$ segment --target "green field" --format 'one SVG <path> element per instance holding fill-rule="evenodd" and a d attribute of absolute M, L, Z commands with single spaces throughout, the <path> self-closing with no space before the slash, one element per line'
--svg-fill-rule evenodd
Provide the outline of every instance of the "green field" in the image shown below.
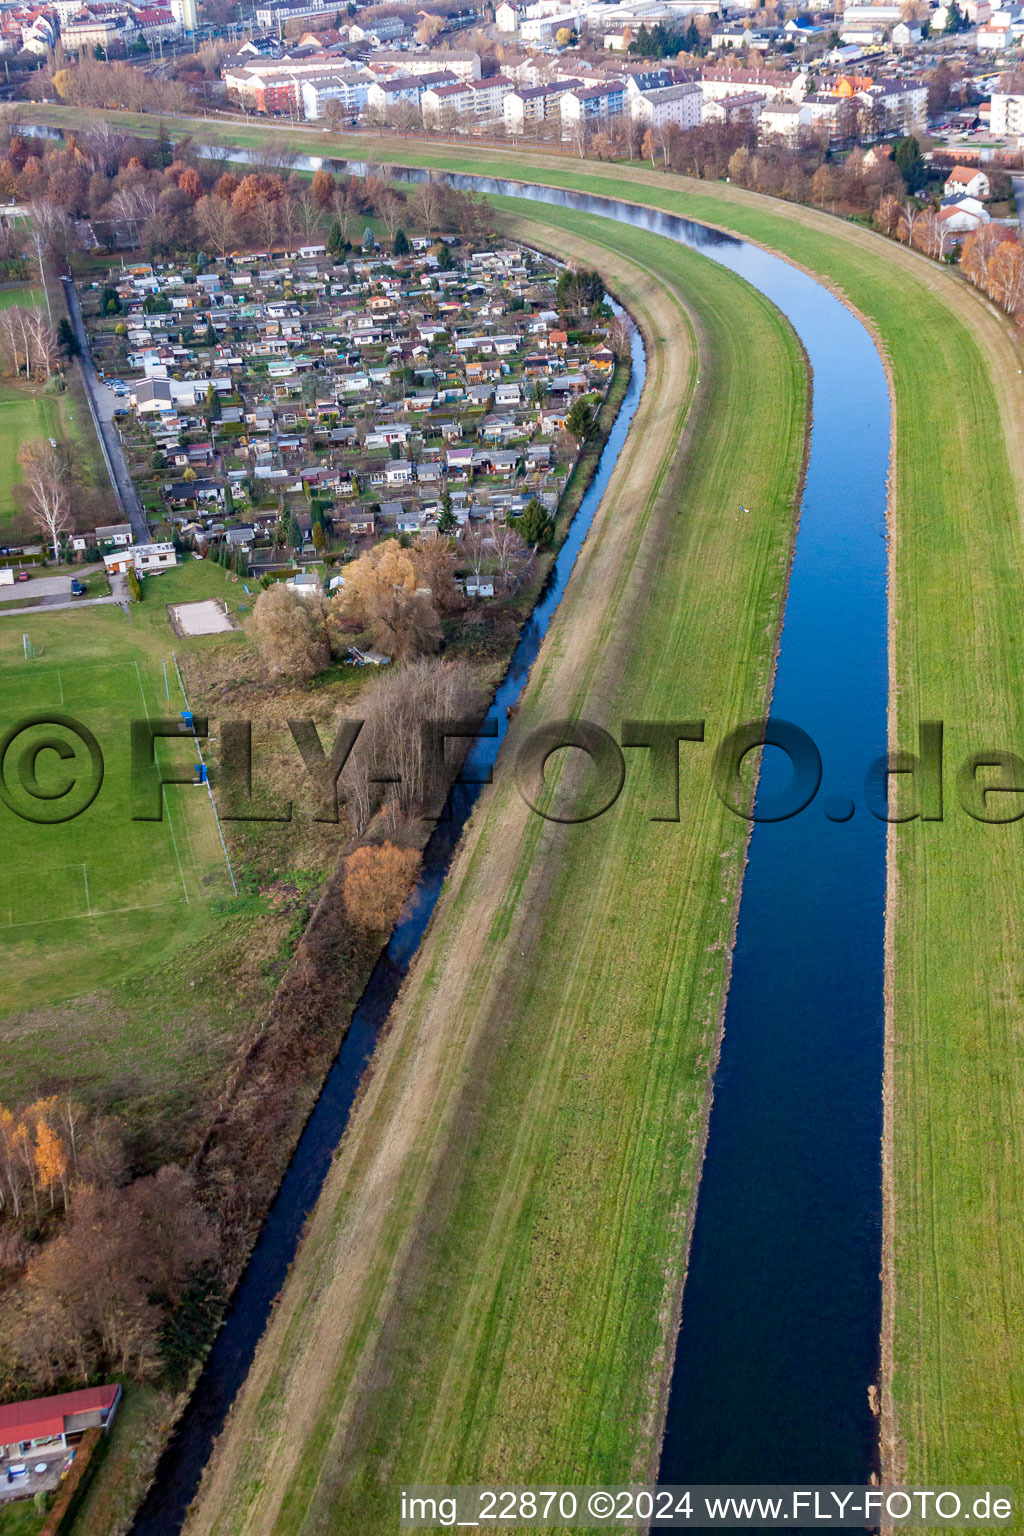
<path fill-rule="evenodd" d="M 0 384 L 0 528 L 14 516 L 17 509 L 12 488 L 23 479 L 18 454 L 23 445 L 41 437 L 68 437 L 74 445 L 79 466 L 84 468 L 86 485 L 105 487 L 105 476 L 88 407 L 76 380 L 62 394 L 50 389 L 39 389 L 25 382 L 9 380 Z M 45 302 L 44 290 L 37 286 L 0 287 L 0 310 L 13 306 L 42 307 Z"/>
<path fill-rule="evenodd" d="M 350 1128 L 190 1532 L 382 1532 L 394 1529 L 394 1488 L 405 1479 L 601 1480 L 648 1476 L 656 1460 L 666 1369 L 680 1287 L 746 830 L 698 777 L 683 773 L 680 823 L 649 821 L 645 770 L 636 770 L 614 814 L 569 830 L 529 814 L 506 772 L 477 812 L 380 1056 L 369 1093 Z M 518 738 L 540 720 L 579 714 L 616 730 L 624 712 L 654 719 L 706 716 L 713 736 L 725 720 L 764 709 L 806 434 L 807 381 L 797 341 L 775 310 L 731 274 L 661 238 L 553 209 L 507 219 L 507 231 L 597 266 L 642 323 L 649 350 L 649 377 L 637 418 L 512 727 Z"/>
<path fill-rule="evenodd" d="M 218 594 L 236 608 L 245 591 L 212 562 L 190 562 L 145 582 L 146 600 L 133 606 L 130 624 L 116 606 L 0 618 L 0 719 L 5 727 L 26 716 L 55 710 L 81 721 L 98 739 L 104 758 L 103 785 L 89 809 L 63 825 L 37 825 L 1 805 L 6 855 L 0 872 L 0 912 L 5 962 L 0 990 L 0 1101 L 18 1103 L 59 1087 L 128 1111 L 135 1128 L 149 1126 L 158 1142 L 174 1142 L 192 1122 L 249 1017 L 252 993 L 234 979 L 255 918 L 233 894 L 207 791 L 187 786 L 167 790 L 164 822 L 132 821 L 129 790 L 129 720 L 179 712 L 183 704 L 171 656 L 244 643 L 241 633 L 186 642 L 176 640 L 167 623 L 166 603 Z M 46 752 L 39 759 L 40 782 L 85 768 L 87 754 L 81 748 L 70 766 Z M 170 741 L 157 747 L 160 762 L 188 770 L 196 760 L 194 747 Z M 16 786 L 21 739 L 5 757 L 5 782 Z M 26 661 L 23 637 L 27 633 L 34 658 Z M 30 804 L 18 789 L 17 804 Z"/>
<path fill-rule="evenodd" d="M 5 383 L 0 386 L 0 523 L 13 517 L 16 509 L 12 488 L 23 479 L 18 461 L 18 453 L 24 444 L 39 438 L 61 435 L 60 398 L 54 394 L 31 393 L 24 384 Z"/>

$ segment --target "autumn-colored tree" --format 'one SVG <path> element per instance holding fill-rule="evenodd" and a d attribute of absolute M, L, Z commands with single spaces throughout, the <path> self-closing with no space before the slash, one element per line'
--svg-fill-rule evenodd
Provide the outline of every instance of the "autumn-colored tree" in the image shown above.
<path fill-rule="evenodd" d="M 41 1187 L 49 1195 L 51 1210 L 55 1203 L 57 1192 L 61 1194 L 64 1206 L 67 1207 L 67 1178 L 69 1165 L 66 1151 L 58 1133 L 46 1119 L 41 1119 L 36 1129 L 35 1159 Z"/>
<path fill-rule="evenodd" d="M 437 609 L 429 591 L 422 587 L 413 558 L 394 538 L 380 542 L 343 568 L 344 584 L 334 602 L 340 617 L 356 617 L 372 631 L 375 644 L 391 657 L 403 659 L 435 651 L 440 641 L 440 626 Z"/>
<path fill-rule="evenodd" d="M 285 195 L 285 186 L 278 176 L 259 173 L 252 173 L 243 178 L 232 196 L 232 205 L 236 212 L 243 217 L 249 214 L 262 203 L 280 201 Z"/>
<path fill-rule="evenodd" d="M 1009 314 L 1018 314 L 1024 306 L 1024 248 L 1016 241 L 1004 241 L 998 246 L 989 263 L 988 291 L 993 299 Z"/>
<path fill-rule="evenodd" d="M 309 680 L 326 666 L 331 656 L 326 619 L 326 606 L 321 598 L 302 597 L 279 581 L 259 595 L 254 606 L 252 623 L 260 649 L 270 673 L 301 681 Z"/>
<path fill-rule="evenodd" d="M 223 200 L 230 200 L 239 186 L 239 177 L 232 172 L 225 172 L 218 179 L 214 188 L 214 195 Z"/>
<path fill-rule="evenodd" d="M 841 192 L 841 176 L 838 170 L 832 165 L 823 164 L 817 169 L 812 180 L 812 198 L 816 206 L 834 211 Z"/>
<path fill-rule="evenodd" d="M 451 614 L 463 606 L 463 600 L 454 578 L 456 559 L 451 539 L 443 536 L 435 537 L 420 536 L 408 552 L 413 562 L 417 580 L 417 586 L 428 589 L 433 603 L 441 615 Z"/>
<path fill-rule="evenodd" d="M 168 1311 L 179 1304 L 190 1277 L 218 1256 L 218 1242 L 213 1224 L 195 1202 L 192 1179 L 178 1168 L 170 1167 L 125 1187 L 96 1184 L 80 1191 L 64 1228 L 30 1258 L 23 1282 L 6 1296 L 1 1335 L 5 1354 L 39 1386 L 48 1387 L 69 1374 L 85 1379 L 99 1371 L 124 1373 L 142 1381 L 155 1375 L 160 1365 L 159 1334 Z"/>
<path fill-rule="evenodd" d="M 419 852 L 414 849 L 401 848 L 390 842 L 355 849 L 344 861 L 345 870 L 343 887 L 346 910 L 351 921 L 359 928 L 385 934 L 393 927 L 413 887 L 421 860 Z"/>
<path fill-rule="evenodd" d="M 179 189 L 188 197 L 193 204 L 205 195 L 206 189 L 201 177 L 196 169 L 190 166 L 185 169 L 178 182 Z"/>
<path fill-rule="evenodd" d="M 314 174 L 310 188 L 312 196 L 320 207 L 324 209 L 332 206 L 336 190 L 336 184 L 334 176 L 324 168 L 320 168 Z"/>
<path fill-rule="evenodd" d="M 891 236 L 895 234 L 899 227 L 902 214 L 900 203 L 896 197 L 887 193 L 880 200 L 875 216 L 877 226 L 884 233 Z"/>
<path fill-rule="evenodd" d="M 420 12 L 421 19 L 416 31 L 418 41 L 428 46 L 432 45 L 436 40 L 439 34 L 443 32 L 446 24 L 444 18 L 438 15 Z"/>

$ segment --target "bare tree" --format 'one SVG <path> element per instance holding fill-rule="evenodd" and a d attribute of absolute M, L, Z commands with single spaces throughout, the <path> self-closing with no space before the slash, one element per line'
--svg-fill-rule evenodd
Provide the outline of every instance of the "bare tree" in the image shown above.
<path fill-rule="evenodd" d="M 628 315 L 616 315 L 609 324 L 608 331 L 608 343 L 616 358 L 622 360 L 631 356 L 632 341 L 636 328 L 634 323 Z"/>
<path fill-rule="evenodd" d="M 259 243 L 270 253 L 277 238 L 282 231 L 282 222 L 283 204 L 278 201 L 264 200 L 254 207 L 249 216 Z"/>
<path fill-rule="evenodd" d="M 69 481 L 64 455 L 45 437 L 25 445 L 17 455 L 23 472 L 27 495 L 27 509 L 35 524 L 52 545 L 54 561 L 59 560 L 59 538 L 72 528 Z"/>
<path fill-rule="evenodd" d="M 201 238 L 219 255 L 224 256 L 235 247 L 239 236 L 239 220 L 231 203 L 225 199 L 209 196 L 200 200 L 195 207 L 196 225 Z"/>
<path fill-rule="evenodd" d="M 291 200 L 290 206 L 296 225 L 304 243 L 309 244 L 320 234 L 323 215 L 323 208 L 310 191 L 304 190 Z"/>
<path fill-rule="evenodd" d="M 450 719 L 482 719 L 487 705 L 476 685 L 470 668 L 463 662 L 447 662 L 424 657 L 391 670 L 380 678 L 361 710 L 365 721 L 343 776 L 350 812 L 359 830 L 366 827 L 381 795 L 380 783 L 385 777 L 396 781 L 387 785 L 386 819 L 393 825 L 427 805 L 439 809 L 456 770 L 456 762 L 440 758 L 423 727 L 426 722 Z"/>
<path fill-rule="evenodd" d="M 517 587 L 529 563 L 530 551 L 518 531 L 506 524 L 490 524 L 488 530 L 495 566 L 505 589 L 511 589 Z"/>
<path fill-rule="evenodd" d="M 330 647 L 327 633 L 325 604 L 321 598 L 306 598 L 278 582 L 258 596 L 254 606 L 252 622 L 261 651 L 271 673 L 299 680 L 308 680 L 320 672 L 330 659 Z"/>
<path fill-rule="evenodd" d="M 434 230 L 439 227 L 442 214 L 443 204 L 440 187 L 432 175 L 428 175 L 427 179 L 418 186 L 411 200 L 414 216 L 425 228 L 428 236 L 432 235 Z"/>
<path fill-rule="evenodd" d="M 158 192 L 142 183 L 137 183 L 119 189 L 111 200 L 111 206 L 117 217 L 125 221 L 132 230 L 133 240 L 138 243 L 140 229 L 156 214 L 158 203 Z"/>
<path fill-rule="evenodd" d="M 14 305 L 0 313 L 0 356 L 6 369 L 19 375 L 23 365 L 27 381 L 40 377 L 49 378 L 57 364 L 58 352 L 55 334 L 42 313 L 19 305 Z"/>

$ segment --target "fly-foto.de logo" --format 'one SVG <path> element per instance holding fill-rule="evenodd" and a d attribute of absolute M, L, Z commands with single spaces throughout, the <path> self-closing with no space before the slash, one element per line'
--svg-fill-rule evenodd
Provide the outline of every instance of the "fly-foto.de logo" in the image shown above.
<path fill-rule="evenodd" d="M 562 719 L 517 732 L 513 750 L 500 760 L 528 807 L 547 820 L 566 823 L 589 822 L 609 812 L 644 759 L 644 813 L 651 821 L 679 821 L 681 776 L 705 774 L 715 795 L 732 813 L 751 821 L 784 822 L 816 804 L 824 773 L 821 755 L 812 737 L 791 721 L 770 717 L 742 723 L 711 744 L 703 720 L 623 720 L 617 735 L 593 721 Z M 290 822 L 296 802 L 272 800 L 254 773 L 252 721 L 233 717 L 212 721 L 191 714 L 110 724 L 107 742 L 76 717 L 54 711 L 29 715 L 9 726 L 0 739 L 0 800 L 13 815 L 36 824 L 63 824 L 87 812 L 112 777 L 107 763 L 115 760 L 128 777 L 127 815 L 134 821 L 162 821 L 167 787 L 209 782 L 222 820 Z M 346 775 L 355 773 L 382 790 L 415 776 L 417 802 L 425 816 L 440 817 L 452 785 L 490 783 L 493 771 L 475 766 L 474 741 L 495 741 L 500 733 L 495 719 L 431 719 L 419 723 L 412 751 L 378 751 L 379 761 L 359 760 L 362 720 L 341 720 L 328 742 L 313 719 L 301 716 L 280 722 L 295 750 L 296 792 L 312 820 L 337 823 L 346 797 Z M 978 822 L 1001 825 L 1024 818 L 1024 757 L 996 747 L 970 752 L 951 766 L 944 755 L 942 721 L 921 722 L 915 752 L 901 750 L 875 757 L 850 778 L 866 811 L 883 822 L 943 821 L 951 785 L 958 809 Z M 764 747 L 776 749 L 788 760 L 788 782 L 754 791 L 751 768 Z M 836 823 L 855 815 L 858 803 L 850 794 L 831 793 L 820 800 L 819 812 Z M 175 753 L 159 746 L 169 741 L 181 744 Z"/>

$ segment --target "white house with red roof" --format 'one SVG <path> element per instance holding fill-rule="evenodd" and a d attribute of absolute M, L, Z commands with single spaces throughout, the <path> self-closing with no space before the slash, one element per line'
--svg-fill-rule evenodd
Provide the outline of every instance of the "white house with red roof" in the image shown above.
<path fill-rule="evenodd" d="M 8 1405 L 0 1406 L 0 1459 L 17 1459 L 36 1451 L 73 1446 L 91 1428 L 109 1429 L 121 1400 L 122 1388 L 116 1383 Z"/>
<path fill-rule="evenodd" d="M 990 182 L 986 173 L 976 167 L 963 166 L 958 164 L 950 172 L 944 185 L 944 194 L 948 197 L 960 197 L 967 196 L 979 199 L 986 199 L 990 194 Z"/>

